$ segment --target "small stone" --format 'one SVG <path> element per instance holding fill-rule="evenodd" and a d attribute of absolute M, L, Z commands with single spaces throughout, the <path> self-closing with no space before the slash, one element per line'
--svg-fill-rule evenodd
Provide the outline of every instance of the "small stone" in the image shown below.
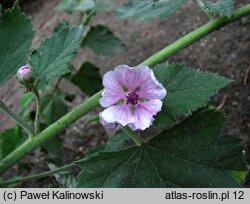
<path fill-rule="evenodd" d="M 233 101 L 232 104 L 234 106 L 238 106 L 239 103 L 237 101 Z"/>

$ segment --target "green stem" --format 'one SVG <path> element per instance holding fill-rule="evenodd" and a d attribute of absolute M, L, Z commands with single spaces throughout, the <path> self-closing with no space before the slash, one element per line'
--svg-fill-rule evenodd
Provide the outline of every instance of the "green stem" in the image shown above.
<path fill-rule="evenodd" d="M 153 55 L 143 62 L 145 64 L 150 65 L 148 66 L 153 66 L 160 63 L 169 57 L 173 55 L 183 49 L 214 31 L 218 30 L 222 27 L 228 24 L 232 23 L 241 18 L 249 14 L 250 14 L 250 4 L 247 5 L 239 9 L 234 12 L 231 18 L 225 17 L 220 18 L 218 19 L 212 20 L 208 23 L 204 25 L 192 32 L 181 38 L 174 43 L 168 46 L 159 52 Z"/>
<path fill-rule="evenodd" d="M 39 93 L 35 87 L 33 85 L 32 87 L 32 91 L 35 97 L 36 103 L 36 114 L 34 123 L 35 135 L 38 135 L 40 131 L 39 125 L 40 127 L 40 121 L 39 121 L 41 109 L 40 98 Z"/>
<path fill-rule="evenodd" d="M 21 119 L 18 115 L 13 112 L 1 101 L 0 102 L 0 109 L 8 116 L 18 124 L 27 132 L 30 137 L 33 137 L 34 136 L 34 132 L 31 126 Z"/>
<path fill-rule="evenodd" d="M 87 120 L 87 123 L 97 122 L 101 120 L 100 119 L 99 115 L 94 115 L 96 116 L 93 116 Z"/>
<path fill-rule="evenodd" d="M 86 18 L 83 24 L 85 27 L 88 25 L 92 18 L 95 14 L 95 11 L 91 11 Z"/>
<path fill-rule="evenodd" d="M 143 143 L 142 139 L 138 137 L 136 133 L 127 126 L 126 126 L 122 128 L 124 129 L 123 130 L 132 138 L 130 139 L 134 139 L 133 140 L 137 146 L 139 146 Z"/>
<path fill-rule="evenodd" d="M 15 179 L 6 181 L 0 182 L 0 187 L 9 185 L 23 182 L 34 180 L 40 179 L 46 177 L 51 176 L 57 173 L 64 171 L 66 171 L 72 168 L 78 166 L 74 163 L 71 163 L 66 165 L 53 170 L 48 171 L 34 175 L 20 178 Z"/>
<path fill-rule="evenodd" d="M 14 165 L 24 156 L 29 153 L 36 148 L 53 137 L 61 133 L 64 129 L 90 111 L 95 108 L 99 105 L 99 99 L 102 97 L 102 90 L 77 107 L 73 110 L 51 125 L 43 131 L 36 137 L 30 141 L 26 142 L 20 146 L 11 153 L 0 162 L 0 174 L 4 173 L 7 170 Z M 250 3 L 234 12 L 231 18 L 223 17 L 217 20 L 213 20 L 201 27 L 180 39 L 171 45 L 170 45 L 159 52 L 155 54 L 143 62 L 145 64 L 149 66 L 153 66 L 165 60 L 179 51 L 197 41 L 203 37 L 216 30 L 245 16 L 250 13 Z"/>

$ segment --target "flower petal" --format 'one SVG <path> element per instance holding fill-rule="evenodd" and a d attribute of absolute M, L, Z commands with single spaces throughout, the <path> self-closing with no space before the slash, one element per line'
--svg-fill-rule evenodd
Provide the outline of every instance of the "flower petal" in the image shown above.
<path fill-rule="evenodd" d="M 144 130 L 152 125 L 153 120 L 154 120 L 153 116 L 157 114 L 161 109 L 162 105 L 162 101 L 158 100 L 152 100 L 146 102 L 140 103 L 140 106 L 136 109 L 135 114 L 135 123 L 132 125 L 134 125 L 136 129 Z"/>
<path fill-rule="evenodd" d="M 126 65 L 120 65 L 115 68 L 114 73 L 116 79 L 119 83 L 120 85 L 125 86 L 128 90 L 129 92 L 133 92 L 136 88 L 137 87 L 138 87 L 141 76 L 141 75 L 140 71 L 136 70 L 138 69 L 134 67 L 130 67 Z"/>
<path fill-rule="evenodd" d="M 116 103 L 120 100 L 125 98 L 125 95 L 121 85 L 119 83 L 116 79 L 113 71 L 110 71 L 106 73 L 103 78 L 103 84 L 105 89 L 104 90 L 102 94 L 103 97 L 100 100 L 100 104 L 104 107 L 108 107 Z"/>
<path fill-rule="evenodd" d="M 163 99 L 167 95 L 167 91 L 166 90 L 160 82 L 156 79 L 154 74 L 152 70 L 148 67 L 145 65 L 142 64 L 138 65 L 136 69 L 141 73 L 140 84 L 140 90 L 138 93 L 140 97 L 140 98 L 144 98 L 149 100 L 154 99 Z"/>
<path fill-rule="evenodd" d="M 120 104 L 122 105 L 115 105 L 110 107 L 106 109 L 102 112 L 101 116 L 106 122 L 111 123 L 115 123 L 115 122 L 119 123 L 123 126 L 126 126 L 127 124 L 134 123 L 135 121 L 135 119 L 131 111 L 129 106 L 125 104 Z"/>
<path fill-rule="evenodd" d="M 109 135 L 113 134 L 119 130 L 121 126 L 117 123 L 116 122 L 114 123 L 109 123 L 103 119 L 102 115 L 102 111 L 101 113 L 99 113 L 100 118 L 100 122 L 104 127 L 106 131 Z"/>

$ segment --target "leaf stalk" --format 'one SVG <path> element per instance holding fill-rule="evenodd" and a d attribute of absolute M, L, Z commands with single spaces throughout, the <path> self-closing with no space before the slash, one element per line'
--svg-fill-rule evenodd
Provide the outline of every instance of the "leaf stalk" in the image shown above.
<path fill-rule="evenodd" d="M 36 114 L 34 123 L 35 135 L 38 135 L 40 131 L 40 120 L 39 122 L 40 114 L 41 110 L 40 97 L 39 93 L 35 86 L 32 85 L 31 88 L 35 98 L 36 102 Z"/>
<path fill-rule="evenodd" d="M 127 126 L 126 126 L 124 127 L 123 128 L 123 129 L 127 134 L 128 135 L 130 136 L 133 141 L 134 141 L 137 146 L 141 146 L 141 145 L 143 142 L 143 140 L 139 137 L 138 136 L 132 129 Z"/>
<path fill-rule="evenodd" d="M 56 169 L 40 173 L 35 175 L 19 178 L 6 181 L 0 182 L 0 187 L 3 186 L 5 186 L 18 183 L 34 180 L 40 179 L 45 177 L 52 176 L 57 173 L 64 171 L 66 171 L 72 168 L 78 166 L 74 163 L 70 163 L 70 164 L 65 165 Z"/>

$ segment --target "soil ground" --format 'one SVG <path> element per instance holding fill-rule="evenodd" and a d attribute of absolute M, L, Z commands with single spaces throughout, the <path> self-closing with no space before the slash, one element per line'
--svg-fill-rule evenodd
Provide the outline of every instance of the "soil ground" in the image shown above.
<path fill-rule="evenodd" d="M 249 81 L 250 57 L 250 15 L 235 23 L 227 26 L 195 43 L 167 60 L 174 63 L 186 63 L 188 66 L 206 71 L 211 71 L 235 80 L 228 87 L 220 91 L 209 103 L 217 106 L 221 105 L 224 99 L 223 107 L 228 117 L 224 130 L 224 134 L 231 134 L 237 137 L 244 138 L 245 141 L 250 140 L 250 85 Z M 88 60 L 99 67 L 102 74 L 113 69 L 116 65 L 121 64 L 135 65 L 141 62 L 167 45 L 207 22 L 208 20 L 201 10 L 190 0 L 185 6 L 178 10 L 175 14 L 164 20 L 153 20 L 149 22 L 136 22 L 133 20 L 119 20 L 111 13 L 105 13 L 97 14 L 90 23 L 107 25 L 128 46 L 128 52 L 118 55 L 110 57 L 97 56 L 91 50 L 81 50 L 74 61 L 74 65 L 78 66 L 81 62 Z M 65 133 L 64 152 L 64 159 L 67 163 L 79 157 L 90 148 L 106 141 L 106 136 L 102 127 L 97 124 L 86 125 L 86 118 L 95 113 L 91 113 L 79 120 L 70 126 Z M 33 47 L 37 47 L 43 38 L 49 36 L 55 25 L 62 20 L 65 19 L 71 23 L 77 23 L 79 19 L 79 14 L 70 15 L 56 11 L 52 8 L 61 0 L 38 0 L 34 1 L 24 1 L 22 5 L 22 10 L 32 17 L 36 36 L 33 43 Z M 33 174 L 47 170 L 47 166 L 42 162 L 43 154 L 39 149 L 22 159 L 24 164 L 28 164 L 31 166 L 25 171 L 20 171 L 18 166 L 13 167 L 5 176 Z M 22 93 L 17 82 L 13 78 L 4 86 L 0 88 L 0 99 L 2 100 L 15 111 L 18 111 L 18 100 Z M 72 94 L 76 94 L 76 98 L 70 105 L 71 109 L 86 99 L 86 97 L 82 92 L 65 81 L 62 81 L 60 88 L 66 92 Z M 21 185 L 23 187 L 39 187 L 48 186 L 53 180 L 52 177 Z M 15 124 L 0 112 L 0 133 L 6 128 L 12 127 Z M 237 3 L 237 8 L 249 2 L 248 0 L 244 0 Z"/>

